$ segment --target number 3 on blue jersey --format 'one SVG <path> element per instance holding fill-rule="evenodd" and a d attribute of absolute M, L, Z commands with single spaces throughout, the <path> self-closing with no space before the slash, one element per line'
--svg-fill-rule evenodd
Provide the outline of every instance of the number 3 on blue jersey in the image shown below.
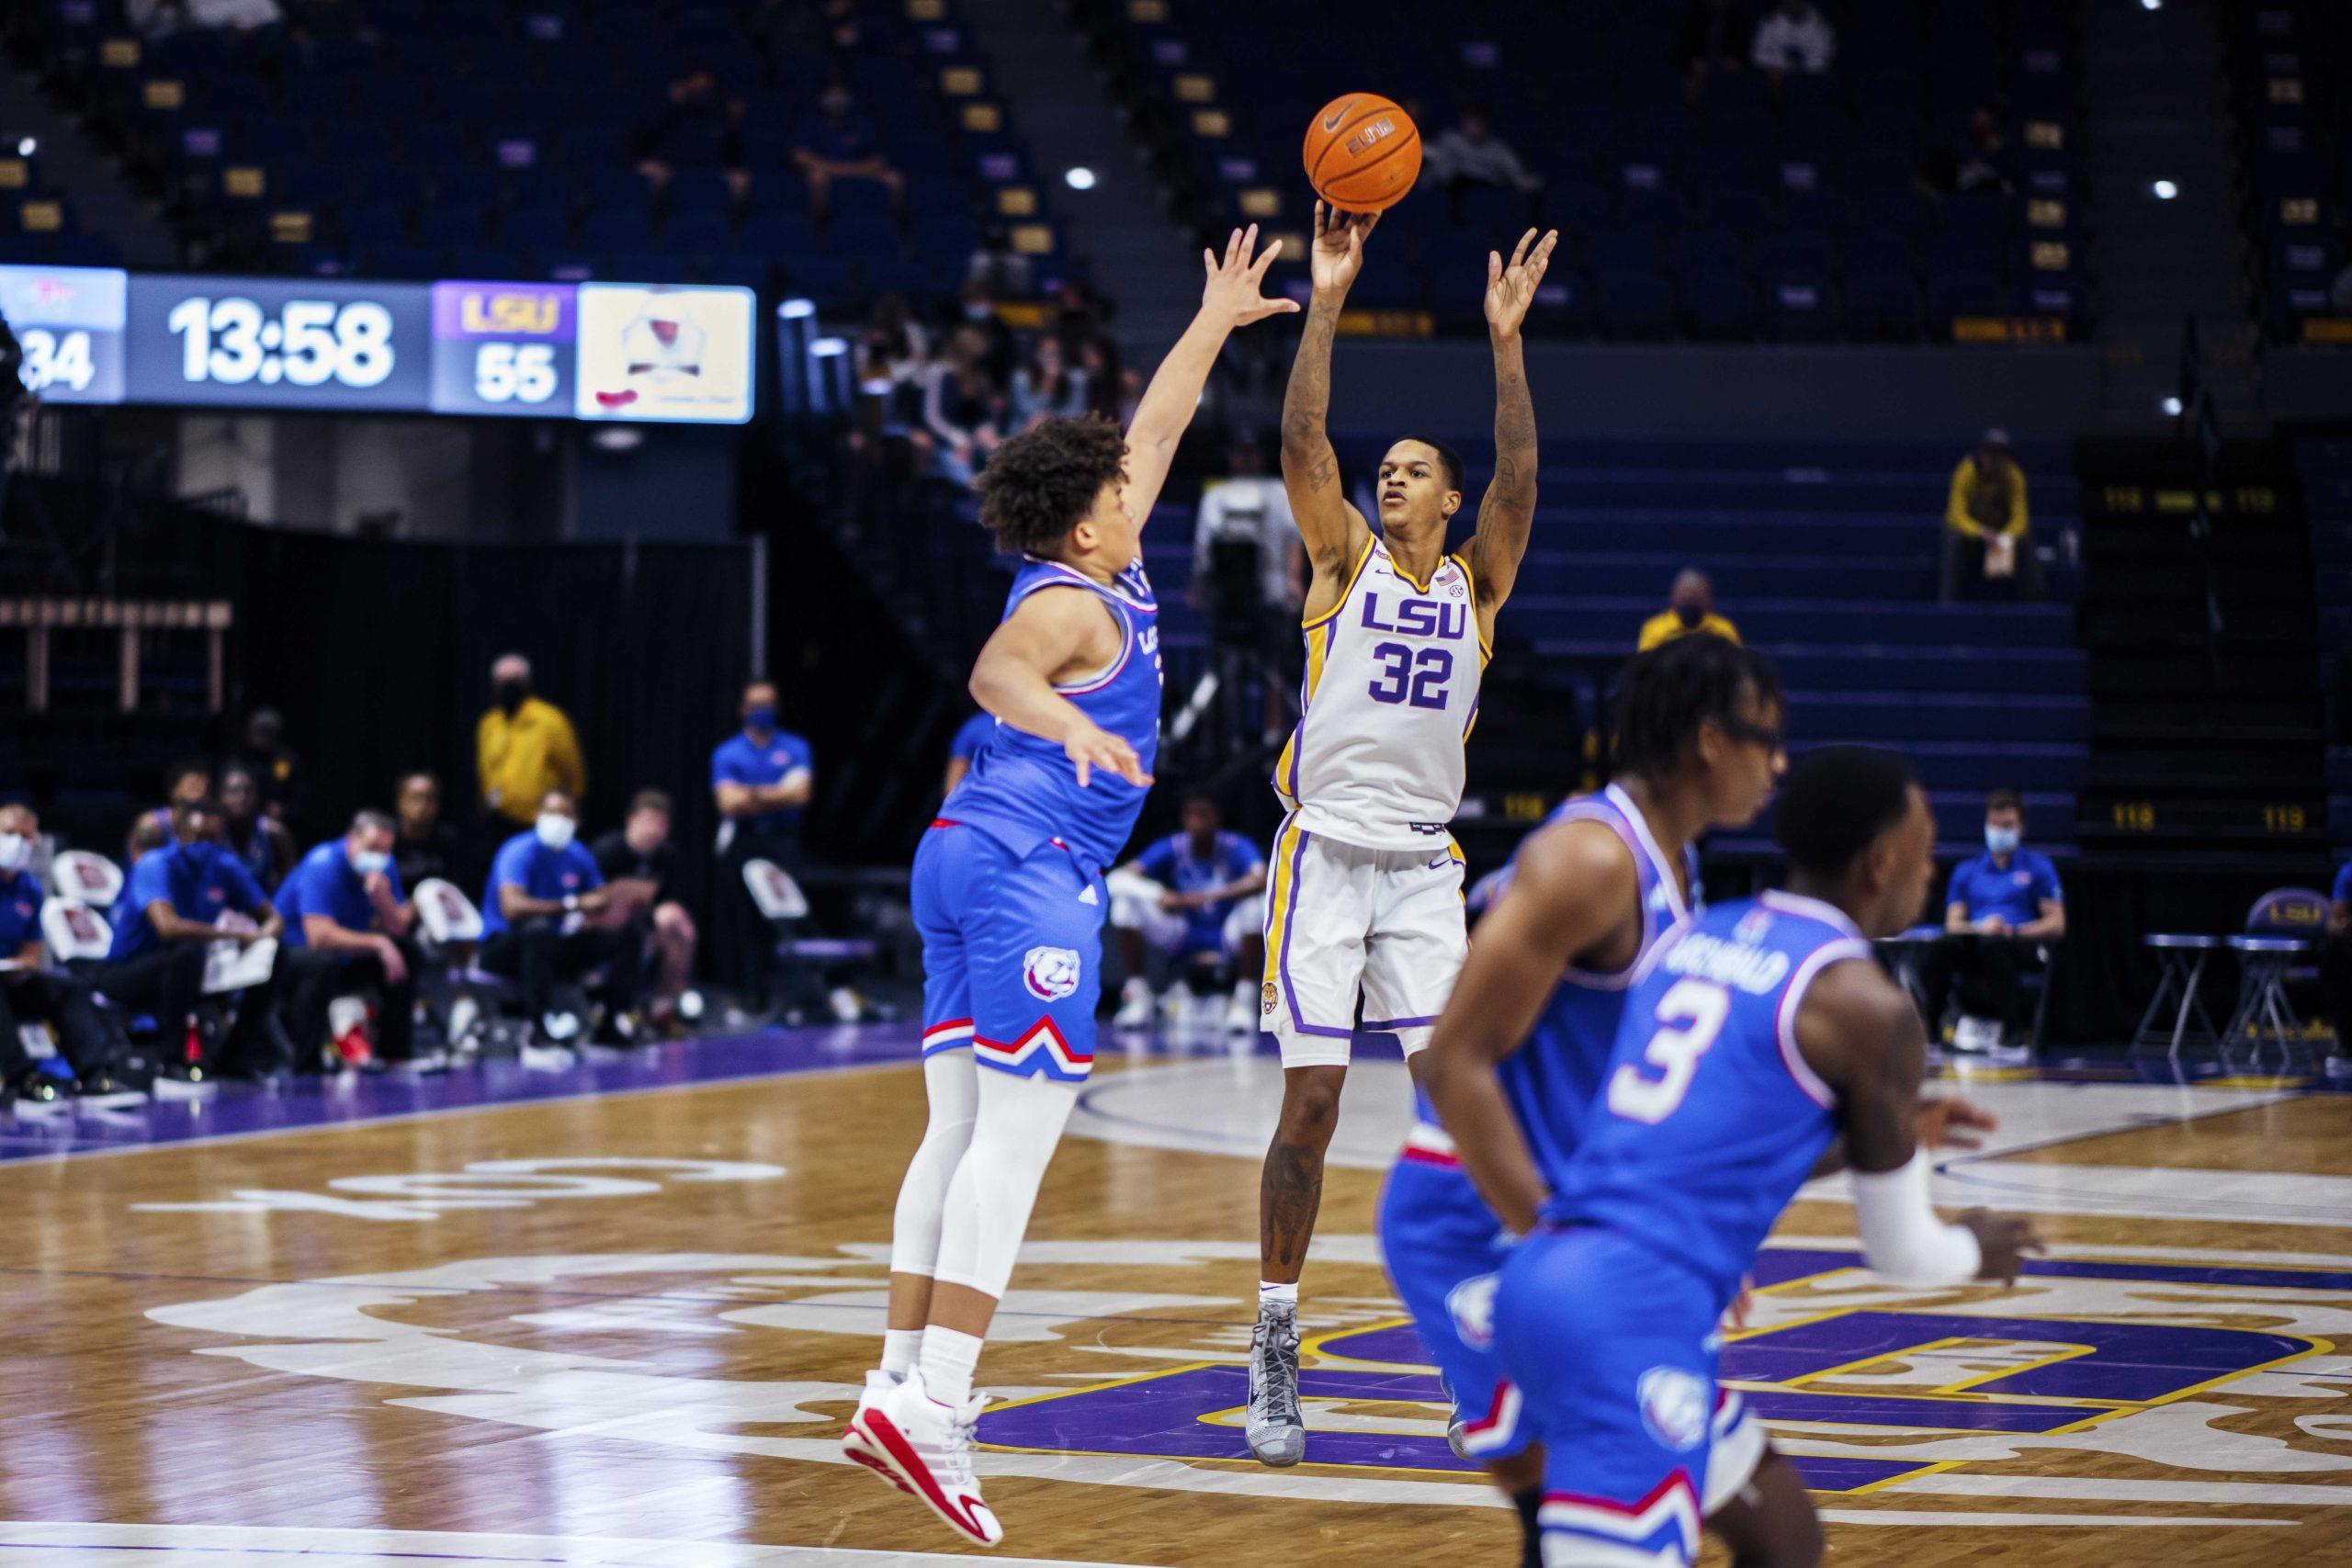
<path fill-rule="evenodd" d="M 1720 984 L 1687 976 L 1669 987 L 1657 1003 L 1654 1016 L 1660 1026 L 1643 1050 L 1643 1059 L 1660 1072 L 1652 1078 L 1633 1061 L 1621 1064 L 1610 1079 L 1606 1101 L 1612 1113 L 1654 1125 L 1671 1114 L 1686 1096 L 1700 1058 L 1713 1045 L 1729 1015 L 1731 993 Z"/>

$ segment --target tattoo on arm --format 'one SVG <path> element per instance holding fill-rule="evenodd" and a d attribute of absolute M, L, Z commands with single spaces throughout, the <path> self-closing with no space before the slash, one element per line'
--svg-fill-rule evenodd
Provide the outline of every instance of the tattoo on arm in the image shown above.
<path fill-rule="evenodd" d="M 1310 491 L 1321 491 L 1337 481 L 1337 463 L 1326 429 L 1330 387 L 1330 365 L 1337 321 L 1337 310 L 1318 300 L 1310 305 L 1285 397 L 1282 423 L 1284 470 Z"/>
<path fill-rule="evenodd" d="M 1505 591 L 1526 548 L 1536 501 L 1537 431 L 1530 390 L 1524 370 L 1517 365 L 1498 365 L 1495 424 L 1496 470 L 1480 504 L 1475 544 L 1482 592 L 1489 586 Z"/>

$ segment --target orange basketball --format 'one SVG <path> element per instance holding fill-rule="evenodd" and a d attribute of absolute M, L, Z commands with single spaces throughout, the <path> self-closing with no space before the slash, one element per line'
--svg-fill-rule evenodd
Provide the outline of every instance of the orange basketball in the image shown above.
<path fill-rule="evenodd" d="M 1305 140 L 1304 161 L 1309 181 L 1317 195 L 1338 210 L 1361 213 L 1383 211 L 1403 198 L 1414 186 L 1421 164 L 1421 139 L 1413 119 L 1394 101 L 1375 95 L 1350 93 L 1330 102 L 1310 121 Z"/>

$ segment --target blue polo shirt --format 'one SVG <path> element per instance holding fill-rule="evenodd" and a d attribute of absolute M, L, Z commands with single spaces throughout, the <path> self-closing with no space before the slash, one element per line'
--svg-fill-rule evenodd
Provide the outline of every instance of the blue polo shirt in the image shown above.
<path fill-rule="evenodd" d="M 114 962 L 132 957 L 157 945 L 159 941 L 146 913 L 149 904 L 165 900 L 181 919 L 209 926 L 229 909 L 264 918 L 269 907 L 263 891 L 235 857 L 224 848 L 200 861 L 187 852 L 194 847 L 175 844 L 147 852 L 134 863 L 112 915 L 113 939 L 108 956 Z"/>
<path fill-rule="evenodd" d="M 304 916 L 316 913 L 330 918 L 337 925 L 353 931 L 368 931 L 377 923 L 374 908 L 364 891 L 363 877 L 350 863 L 346 839 L 339 837 L 316 845 L 289 871 L 274 901 L 288 928 L 280 942 L 294 947 L 307 946 Z M 404 897 L 396 867 L 387 864 L 385 871 L 395 903 Z"/>
<path fill-rule="evenodd" d="M 2347 862 L 2337 873 L 2333 886 L 2332 899 L 2336 902 L 2352 902 L 2352 862 Z"/>
<path fill-rule="evenodd" d="M 533 898 L 554 901 L 602 886 L 605 879 L 590 850 L 576 840 L 560 851 L 551 851 L 539 842 L 535 831 L 526 830 L 509 839 L 497 852 L 481 903 L 484 938 L 506 931 L 510 924 L 501 909 L 500 887 L 514 885 Z"/>
<path fill-rule="evenodd" d="M 749 732 L 739 732 L 717 747 L 713 752 L 711 782 L 714 789 L 723 782 L 760 787 L 777 784 L 797 769 L 812 767 L 813 753 L 807 740 L 797 734 L 778 729 L 763 744 L 756 743 Z M 796 807 L 735 819 L 741 831 L 765 834 L 788 834 L 796 829 L 803 814 Z"/>
<path fill-rule="evenodd" d="M 45 893 L 40 883 L 31 873 L 20 871 L 10 875 L 0 875 L 0 959 L 14 958 L 25 944 L 40 937 L 39 915 Z"/>
<path fill-rule="evenodd" d="M 1190 835 L 1181 831 L 1148 848 L 1137 859 L 1138 869 L 1150 878 L 1181 892 L 1198 892 L 1223 886 L 1264 867 L 1264 859 L 1249 840 L 1234 831 L 1220 830 L 1207 857 L 1193 855 Z M 1185 912 L 1184 954 L 1220 950 L 1224 925 L 1237 901 L 1227 898 Z"/>
<path fill-rule="evenodd" d="M 2046 856 L 2023 847 L 2011 853 L 2007 868 L 1998 867 L 1989 851 L 1955 867 L 1945 902 L 1962 905 L 1971 921 L 1996 914 L 2015 927 L 2039 919 L 2041 900 L 2064 901 L 2055 868 Z"/>
<path fill-rule="evenodd" d="M 965 760 L 967 764 L 975 761 L 994 738 L 998 728 L 998 721 L 989 714 L 982 712 L 967 719 L 957 730 L 951 743 L 950 757 Z"/>

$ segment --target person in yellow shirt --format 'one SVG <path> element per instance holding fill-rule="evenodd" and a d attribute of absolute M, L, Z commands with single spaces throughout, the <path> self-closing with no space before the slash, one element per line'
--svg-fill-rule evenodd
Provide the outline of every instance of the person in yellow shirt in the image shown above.
<path fill-rule="evenodd" d="M 2032 599 L 2040 596 L 2039 565 L 2030 542 L 2026 479 L 2015 459 L 2007 432 L 1991 428 L 1953 469 L 1944 520 L 1939 587 L 1940 602 L 2014 594 Z"/>
<path fill-rule="evenodd" d="M 496 660 L 491 672 L 497 703 L 481 716 L 477 728 L 477 767 L 482 806 L 492 817 L 520 829 L 534 825 L 541 799 L 550 791 L 560 791 L 576 801 L 585 791 L 584 769 L 573 726 L 562 710 L 532 694 L 532 669 L 526 657 L 510 652 Z"/>
<path fill-rule="evenodd" d="M 1737 645 L 1741 640 L 1735 624 L 1713 611 L 1711 582 L 1704 574 L 1691 568 L 1678 573 L 1669 591 L 1669 608 L 1649 618 L 1641 628 L 1636 651 L 1646 652 L 1679 637 L 1695 633 L 1712 634 Z"/>

